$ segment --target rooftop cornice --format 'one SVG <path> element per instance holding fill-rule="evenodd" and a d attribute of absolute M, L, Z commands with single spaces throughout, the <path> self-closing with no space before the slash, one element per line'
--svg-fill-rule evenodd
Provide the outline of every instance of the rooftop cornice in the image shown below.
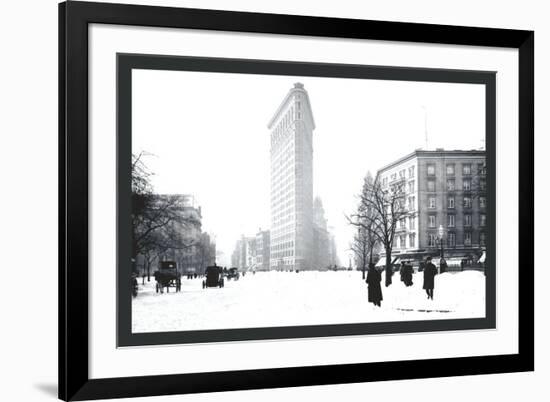
<path fill-rule="evenodd" d="M 269 121 L 267 128 L 271 129 L 273 125 L 281 113 L 285 106 L 289 101 L 290 97 L 295 93 L 299 92 L 305 96 L 307 108 L 311 119 L 312 125 L 312 129 L 315 129 L 315 123 L 312 111 L 309 97 L 308 93 L 305 89 L 303 84 L 298 82 L 294 84 L 294 86 L 289 90 L 287 94 L 283 100 L 280 104 L 273 116 Z"/>

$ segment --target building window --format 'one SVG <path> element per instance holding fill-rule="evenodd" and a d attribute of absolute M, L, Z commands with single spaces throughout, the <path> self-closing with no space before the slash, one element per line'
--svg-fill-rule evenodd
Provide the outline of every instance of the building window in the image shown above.
<path fill-rule="evenodd" d="M 447 182 L 447 190 L 450 191 L 455 191 L 455 179 L 448 179 Z"/>
<path fill-rule="evenodd" d="M 466 191 L 470 191 L 471 189 L 471 180 L 469 179 L 464 179 L 463 182 L 463 190 Z"/>
<path fill-rule="evenodd" d="M 431 247 L 435 247 L 437 244 L 437 236 L 435 234 L 431 233 L 429 233 L 428 236 L 428 246 Z"/>
<path fill-rule="evenodd" d="M 399 220 L 400 228 L 401 229 L 406 229 L 406 218 L 403 218 Z"/>
<path fill-rule="evenodd" d="M 431 192 L 435 192 L 435 180 L 429 180 L 427 181 L 428 191 Z"/>
<path fill-rule="evenodd" d="M 456 245 L 456 237 L 455 233 L 450 232 L 449 234 L 448 232 L 448 247 L 455 247 Z"/>
<path fill-rule="evenodd" d="M 481 214 L 480 217 L 480 226 L 484 227 L 485 225 L 486 227 L 486 216 L 485 214 Z"/>
<path fill-rule="evenodd" d="M 485 164 L 478 164 L 478 169 L 479 175 L 485 176 L 486 174 L 486 168 Z"/>
<path fill-rule="evenodd" d="M 414 181 L 410 181 L 408 184 L 408 189 L 409 193 L 413 193 L 415 190 L 415 183 Z"/>
<path fill-rule="evenodd" d="M 463 175 L 471 175 L 471 164 L 463 164 L 462 167 L 463 171 L 462 172 Z"/>
<path fill-rule="evenodd" d="M 447 218 L 447 226 L 450 227 L 455 227 L 455 215 L 448 215 Z"/>
<path fill-rule="evenodd" d="M 446 174 L 449 176 L 454 176 L 455 174 L 455 165 L 453 164 L 447 164 L 446 169 Z"/>
<path fill-rule="evenodd" d="M 399 175 L 400 179 L 406 178 L 405 177 L 405 169 L 403 169 L 399 171 Z"/>
<path fill-rule="evenodd" d="M 471 246 L 471 233 L 469 232 L 465 232 L 464 235 L 464 245 L 467 246 Z"/>
<path fill-rule="evenodd" d="M 428 207 L 434 209 L 432 208 L 436 208 L 436 198 L 434 197 L 430 197 L 429 200 Z"/>
<path fill-rule="evenodd" d="M 486 244 L 486 234 L 484 232 L 480 232 L 480 244 L 481 246 L 485 246 Z"/>
<path fill-rule="evenodd" d="M 401 235 L 400 238 L 400 248 L 406 248 L 406 235 Z"/>
<path fill-rule="evenodd" d="M 465 214 L 464 217 L 464 226 L 466 227 L 470 227 L 471 225 L 471 215 L 467 214 Z"/>
<path fill-rule="evenodd" d="M 433 164 L 428 164 L 427 167 L 427 175 L 430 176 L 435 176 L 435 165 Z"/>
<path fill-rule="evenodd" d="M 409 217 L 409 230 L 414 230 L 416 229 L 415 224 L 415 217 L 411 217 L 413 216 Z"/>
<path fill-rule="evenodd" d="M 455 200 L 454 196 L 448 196 L 447 201 L 447 207 L 450 209 L 454 209 L 455 207 Z"/>
<path fill-rule="evenodd" d="M 410 235 L 409 233 L 409 247 L 415 247 L 415 233 L 411 233 Z"/>
<path fill-rule="evenodd" d="M 413 196 L 409 196 L 408 199 L 408 209 L 411 211 L 415 209 L 415 197 Z"/>
<path fill-rule="evenodd" d="M 431 228 L 435 228 L 436 226 L 436 216 L 434 215 L 429 215 L 428 219 L 428 226 Z"/>
<path fill-rule="evenodd" d="M 415 166 L 410 166 L 408 170 L 409 174 L 409 178 L 414 178 L 415 176 Z"/>
<path fill-rule="evenodd" d="M 479 197 L 479 204 L 480 208 L 485 208 L 486 206 L 486 197 Z"/>
<path fill-rule="evenodd" d="M 395 181 L 397 176 L 395 173 L 391 175 L 391 181 Z"/>
<path fill-rule="evenodd" d="M 471 197 L 464 197 L 464 201 L 463 204 L 464 208 L 471 208 L 472 206 Z"/>
<path fill-rule="evenodd" d="M 486 189 L 486 180 L 482 178 L 481 177 L 479 184 L 480 182 L 480 189 L 481 191 L 485 191 Z"/>

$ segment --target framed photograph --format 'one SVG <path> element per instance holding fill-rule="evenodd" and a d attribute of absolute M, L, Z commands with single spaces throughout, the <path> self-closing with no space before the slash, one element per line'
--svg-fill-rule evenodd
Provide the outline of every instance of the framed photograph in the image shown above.
<path fill-rule="evenodd" d="M 59 5 L 60 238 L 59 289 L 59 398 L 78 400 L 480 374 L 534 370 L 533 196 L 534 32 L 526 31 L 69 1 Z"/>

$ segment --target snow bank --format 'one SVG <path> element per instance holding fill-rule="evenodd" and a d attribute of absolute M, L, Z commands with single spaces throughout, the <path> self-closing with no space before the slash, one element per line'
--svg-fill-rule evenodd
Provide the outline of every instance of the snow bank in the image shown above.
<path fill-rule="evenodd" d="M 250 273 L 236 281 L 226 281 L 224 289 L 214 288 L 202 289 L 202 279 L 182 279 L 182 292 L 176 293 L 172 288 L 170 293 L 156 294 L 154 279 L 142 286 L 140 281 L 138 298 L 133 299 L 132 310 L 133 332 L 181 331 L 188 330 L 308 325 L 371 322 L 485 317 L 485 278 L 482 272 L 470 271 L 437 275 L 435 279 L 434 301 L 428 300 L 422 286 L 422 272 L 413 275 L 413 286 L 406 288 L 397 273 L 393 277 L 393 284 L 387 288 L 382 285 L 383 298 L 382 307 L 378 308 L 367 301 L 367 285 L 361 278 L 361 272 L 354 271 L 324 272 L 258 272 L 254 275 Z"/>

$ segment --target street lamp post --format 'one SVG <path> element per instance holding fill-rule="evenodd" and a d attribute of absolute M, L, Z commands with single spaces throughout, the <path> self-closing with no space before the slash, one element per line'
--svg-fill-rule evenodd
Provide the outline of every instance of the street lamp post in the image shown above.
<path fill-rule="evenodd" d="M 440 258 L 443 259 L 444 257 L 443 238 L 444 240 L 444 229 L 442 225 L 440 225 L 438 231 L 440 247 Z"/>

